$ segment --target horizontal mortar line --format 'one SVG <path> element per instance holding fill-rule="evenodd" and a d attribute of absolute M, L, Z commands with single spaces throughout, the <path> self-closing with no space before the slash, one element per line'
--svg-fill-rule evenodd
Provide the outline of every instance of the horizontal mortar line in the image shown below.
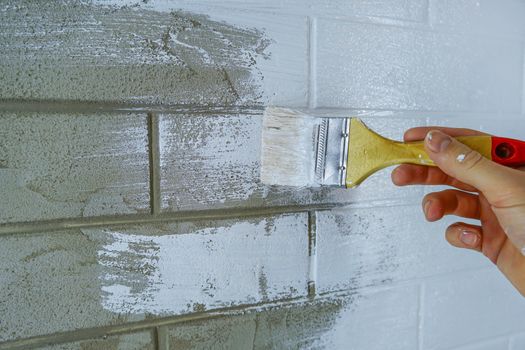
<path fill-rule="evenodd" d="M 371 284 L 353 287 L 329 290 L 321 292 L 318 292 L 317 296 L 322 297 L 347 295 L 359 293 L 362 294 L 363 291 L 374 293 L 390 289 L 403 287 L 406 286 L 414 286 L 433 281 L 434 280 L 465 273 L 474 273 L 492 270 L 492 266 L 488 266 L 484 267 L 473 267 L 455 271 L 441 272 L 435 274 L 399 280 L 394 280 L 391 282 L 386 282 L 382 284 Z"/>
<path fill-rule="evenodd" d="M 197 220 L 224 219 L 250 217 L 260 217 L 269 215 L 304 212 L 311 210 L 319 210 L 335 208 L 343 205 L 336 203 L 328 203 L 330 204 L 306 205 L 280 206 L 255 208 L 234 208 L 185 211 L 159 214 L 154 216 L 149 214 L 139 215 L 127 215 L 115 217 L 99 217 L 53 220 L 4 224 L 0 225 L 0 235 L 4 235 L 53 231 L 63 229 L 83 228 L 120 225 L 129 224 L 143 224 L 160 222 L 191 221 Z"/>
<path fill-rule="evenodd" d="M 221 105 L 183 104 L 161 105 L 151 104 L 117 103 L 98 101 L 70 101 L 66 100 L 62 101 L 44 100 L 22 100 L 0 99 L 0 111 L 21 112 L 38 112 L 71 113 L 92 113 L 96 112 L 117 113 L 127 112 L 180 113 L 207 115 L 220 113 L 231 114 L 236 113 L 259 114 L 264 110 L 264 105 Z"/>
<path fill-rule="evenodd" d="M 201 210 L 194 210 L 165 213 L 161 213 L 157 215 L 146 214 L 142 214 L 115 216 L 105 216 L 85 218 L 62 219 L 43 221 L 8 223 L 0 225 L 0 236 L 4 235 L 27 234 L 54 231 L 68 229 L 97 227 L 106 226 L 116 226 L 134 224 L 143 224 L 163 222 L 197 221 L 200 220 L 221 220 L 237 218 L 263 217 L 268 215 L 291 214 L 312 211 L 326 211 L 339 208 L 350 209 L 379 207 L 384 208 L 391 207 L 410 206 L 414 206 L 416 203 L 407 202 L 406 199 L 377 200 L 342 203 L 341 202 L 300 205 L 274 206 L 264 207 L 240 208 L 232 208 Z"/>
<path fill-rule="evenodd" d="M 233 114 L 239 113 L 253 115 L 261 115 L 265 105 L 226 106 L 216 105 L 190 105 L 186 104 L 174 105 L 161 105 L 133 104 L 102 102 L 62 101 L 32 100 L 10 100 L 0 99 L 0 111 L 15 112 L 92 113 L 96 112 L 117 113 L 129 112 L 144 113 L 188 114 L 188 116 L 196 115 Z M 424 115 L 426 117 L 435 115 L 441 117 L 453 114 L 468 117 L 475 117 L 486 116 L 491 118 L 499 116 L 522 118 L 525 113 L 513 112 L 485 112 L 455 111 L 421 110 L 413 109 L 409 110 L 392 108 L 370 108 L 318 106 L 314 108 L 302 107 L 291 107 L 306 113 L 318 112 L 324 114 L 334 113 L 337 117 L 350 116 L 391 117 L 391 115 L 377 115 L 372 114 L 390 112 L 403 115 L 403 117 Z"/>
<path fill-rule="evenodd" d="M 298 297 L 281 299 L 276 301 L 264 302 L 253 304 L 242 304 L 235 306 L 219 308 L 197 313 L 158 318 L 156 319 L 133 322 L 119 325 L 104 326 L 56 333 L 9 341 L 0 343 L 0 350 L 17 350 L 33 348 L 49 345 L 61 344 L 70 342 L 100 338 L 143 331 L 154 331 L 156 327 L 173 326 L 181 323 L 201 320 L 218 318 L 228 316 L 237 316 L 252 312 L 262 311 L 286 307 L 303 306 L 312 305 L 316 303 L 328 302 L 333 299 L 333 295 L 325 295 L 321 297 L 313 299 L 306 295 Z M 345 295 L 342 293 L 338 293 L 338 298 Z"/>

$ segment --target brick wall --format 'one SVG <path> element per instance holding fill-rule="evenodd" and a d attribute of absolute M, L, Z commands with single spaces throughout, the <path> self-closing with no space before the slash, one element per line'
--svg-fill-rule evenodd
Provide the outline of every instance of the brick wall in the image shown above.
<path fill-rule="evenodd" d="M 8 0 L 0 3 L 0 306 L 0 349 L 154 349 L 263 348 L 516 350 L 525 347 L 524 304 L 522 298 L 487 260 L 477 254 L 448 247 L 442 233 L 453 217 L 431 224 L 424 221 L 419 201 L 431 187 L 394 188 L 387 171 L 378 172 L 357 189 L 302 189 L 262 185 L 258 180 L 262 112 L 268 104 L 312 109 L 315 114 L 330 116 L 357 115 L 385 136 L 399 139 L 406 128 L 418 125 L 447 125 L 464 126 L 525 139 L 523 73 L 525 2 L 517 0 L 491 1 L 480 0 L 318 1 L 308 0 L 148 1 L 111 0 L 50 2 Z"/>

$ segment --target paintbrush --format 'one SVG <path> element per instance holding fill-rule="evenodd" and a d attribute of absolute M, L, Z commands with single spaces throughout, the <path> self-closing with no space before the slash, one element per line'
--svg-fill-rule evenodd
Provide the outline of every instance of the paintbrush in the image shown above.
<path fill-rule="evenodd" d="M 372 131 L 359 118 L 324 118 L 312 116 L 296 111 L 284 108 L 268 107 L 264 113 L 263 122 L 260 178 L 263 183 L 274 185 L 315 187 L 313 186 L 343 186 L 349 188 L 357 186 L 373 173 L 388 166 L 405 163 L 435 166 L 425 151 L 423 142 L 400 142 L 386 138 Z M 509 166 L 525 166 L 525 142 L 517 140 L 486 135 L 457 137 L 456 139 L 488 158 L 501 164 Z"/>

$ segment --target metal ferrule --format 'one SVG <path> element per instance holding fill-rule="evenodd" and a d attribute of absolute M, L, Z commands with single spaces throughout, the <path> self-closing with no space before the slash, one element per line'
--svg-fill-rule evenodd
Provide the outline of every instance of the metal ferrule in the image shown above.
<path fill-rule="evenodd" d="M 348 146 L 349 138 L 350 118 L 323 118 L 317 130 L 317 138 L 316 157 L 315 172 L 316 182 L 322 185 L 333 186 L 344 186 L 345 182 L 347 167 Z"/>

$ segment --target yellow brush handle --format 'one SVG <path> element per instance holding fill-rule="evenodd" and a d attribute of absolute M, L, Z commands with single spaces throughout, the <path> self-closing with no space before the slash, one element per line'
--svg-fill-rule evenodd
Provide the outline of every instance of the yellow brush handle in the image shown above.
<path fill-rule="evenodd" d="M 434 162 L 430 159 L 424 149 L 424 145 L 422 141 L 405 143 L 387 139 L 367 128 L 359 119 L 351 118 L 348 149 L 346 183 L 346 187 L 355 187 L 373 173 L 383 168 L 393 165 L 405 163 L 435 166 Z M 467 136 L 456 138 L 461 142 L 480 153 L 491 160 L 491 149 L 492 143 L 491 136 Z"/>
<path fill-rule="evenodd" d="M 429 157 L 425 150 L 423 141 L 411 142 L 405 142 L 407 143 L 393 141 L 396 147 L 390 151 L 392 151 L 390 155 L 393 161 L 392 165 L 397 164 L 409 163 L 410 164 L 422 164 L 431 166 L 435 166 L 434 162 Z M 477 151 L 486 158 L 491 158 L 491 136 L 463 136 L 454 138 L 464 144 Z"/>

